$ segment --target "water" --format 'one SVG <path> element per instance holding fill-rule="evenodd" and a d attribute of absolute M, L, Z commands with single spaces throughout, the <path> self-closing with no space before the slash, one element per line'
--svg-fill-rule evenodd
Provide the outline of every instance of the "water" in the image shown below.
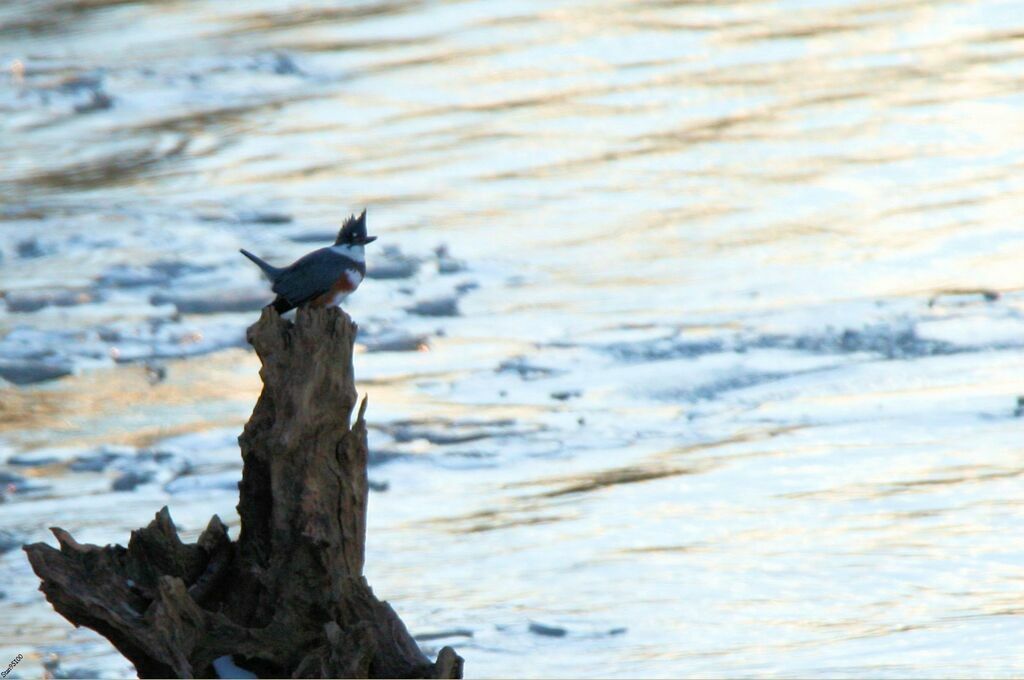
<path fill-rule="evenodd" d="M 368 205 L 376 275 L 345 306 L 366 331 L 356 365 L 361 390 L 370 393 L 372 480 L 388 487 L 371 495 L 367 577 L 432 652 L 447 642 L 459 649 L 470 677 L 1020 676 L 1024 553 L 1017 539 L 1022 520 L 1024 353 L 1022 104 L 1024 18 L 1017 3 L 828 2 L 393 2 L 335 3 L 38 0 L 0 7 L 0 289 L 0 374 L 21 384 L 0 388 L 0 468 L 6 487 L 0 542 L 0 661 L 24 653 L 16 673 L 129 676 L 132 669 L 97 634 L 73 629 L 47 606 L 17 544 L 49 539 L 45 526 L 63 526 L 83 542 L 123 543 L 164 504 L 191 539 L 216 512 L 236 531 L 237 435 L 258 394 L 257 362 L 241 339 L 267 289 L 238 246 L 283 263 L 326 241 L 345 215 Z M 425 301 L 439 317 L 407 312 Z"/>

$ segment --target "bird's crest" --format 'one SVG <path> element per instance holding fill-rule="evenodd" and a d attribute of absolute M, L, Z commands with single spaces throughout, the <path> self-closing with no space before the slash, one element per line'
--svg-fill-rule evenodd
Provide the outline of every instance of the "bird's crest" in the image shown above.
<path fill-rule="evenodd" d="M 346 219 L 338 234 L 335 245 L 351 243 L 358 239 L 365 239 L 367 235 L 366 224 L 366 209 L 357 217 L 353 215 Z"/>

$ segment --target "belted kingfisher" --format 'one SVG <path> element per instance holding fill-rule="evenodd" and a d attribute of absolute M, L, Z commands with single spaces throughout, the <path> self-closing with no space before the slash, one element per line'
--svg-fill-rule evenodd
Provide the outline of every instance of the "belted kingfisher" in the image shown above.
<path fill-rule="evenodd" d="M 351 216 L 345 221 L 339 232 L 334 245 L 316 250 L 304 256 L 287 267 L 281 268 L 275 267 L 243 249 L 239 251 L 258 266 L 272 283 L 272 291 L 278 294 L 272 304 L 277 312 L 281 314 L 300 306 L 323 307 L 336 305 L 357 288 L 365 276 L 365 265 L 364 246 L 378 237 L 366 235 L 366 213 L 365 209 L 359 217 Z"/>

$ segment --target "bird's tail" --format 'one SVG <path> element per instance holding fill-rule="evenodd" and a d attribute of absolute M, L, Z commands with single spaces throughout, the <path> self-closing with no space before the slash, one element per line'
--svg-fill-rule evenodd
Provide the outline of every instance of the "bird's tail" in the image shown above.
<path fill-rule="evenodd" d="M 271 282 L 274 282 L 280 274 L 282 270 L 279 268 L 272 266 L 263 260 L 244 249 L 240 249 L 240 253 L 257 265 Z"/>

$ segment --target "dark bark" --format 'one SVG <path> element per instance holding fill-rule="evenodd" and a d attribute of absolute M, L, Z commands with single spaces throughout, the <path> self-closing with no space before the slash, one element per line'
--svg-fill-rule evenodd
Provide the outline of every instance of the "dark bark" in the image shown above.
<path fill-rule="evenodd" d="M 76 626 L 86 625 L 104 635 L 135 665 L 140 677 L 215 677 L 212 660 L 230 653 L 239 666 L 268 677 L 350 677 L 459 678 L 463 661 L 450 647 L 443 648 L 433 664 L 424 656 L 391 606 L 375 597 L 362 574 L 365 550 L 367 496 L 365 398 L 350 426 L 357 398 L 351 362 L 356 325 L 339 309 L 300 309 L 293 325 L 268 307 L 246 335 L 262 361 L 263 391 L 239 440 L 244 466 L 239 489 L 240 537 L 233 543 L 216 515 L 196 544 L 182 544 L 165 506 L 148 527 L 132 532 L 128 547 L 80 545 L 63 529 L 53 528 L 61 549 L 38 543 L 24 547 L 45 595 L 57 611 Z"/>

